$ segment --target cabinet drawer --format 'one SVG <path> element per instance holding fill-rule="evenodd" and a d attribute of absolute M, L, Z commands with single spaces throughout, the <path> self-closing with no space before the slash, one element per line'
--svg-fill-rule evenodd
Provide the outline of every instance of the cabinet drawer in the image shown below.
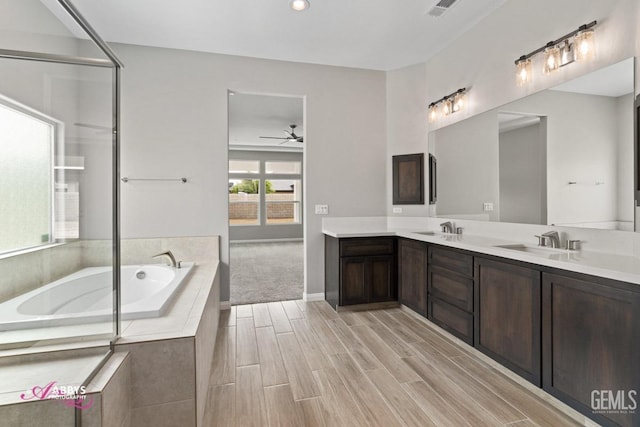
<path fill-rule="evenodd" d="M 340 256 L 356 256 L 379 255 L 389 255 L 394 253 L 394 238 L 354 238 L 352 239 L 340 239 Z"/>
<path fill-rule="evenodd" d="M 433 297 L 429 299 L 429 306 L 430 320 L 467 343 L 473 346 L 473 315 L 466 312 L 437 298 Z"/>
<path fill-rule="evenodd" d="M 473 277 L 473 256 L 457 251 L 430 246 L 429 249 L 429 262 L 431 265 L 441 267 L 455 272 L 468 277 Z"/>
<path fill-rule="evenodd" d="M 468 312 L 473 312 L 473 279 L 464 277 L 453 273 L 448 270 L 433 266 L 429 271 L 428 289 L 430 294 Z"/>

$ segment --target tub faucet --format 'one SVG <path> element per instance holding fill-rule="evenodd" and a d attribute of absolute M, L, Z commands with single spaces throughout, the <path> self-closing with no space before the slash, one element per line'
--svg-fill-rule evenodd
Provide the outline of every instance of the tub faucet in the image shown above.
<path fill-rule="evenodd" d="M 454 233 L 454 225 L 449 221 L 440 224 L 443 233 Z"/>
<path fill-rule="evenodd" d="M 181 262 L 177 262 L 174 256 L 170 250 L 166 251 L 152 256 L 152 258 L 160 257 L 164 256 L 168 257 L 170 261 L 169 265 L 175 268 L 180 268 L 181 266 Z"/>

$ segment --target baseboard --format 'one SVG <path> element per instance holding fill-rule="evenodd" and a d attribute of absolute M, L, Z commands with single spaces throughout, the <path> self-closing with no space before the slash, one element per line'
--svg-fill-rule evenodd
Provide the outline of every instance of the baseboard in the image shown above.
<path fill-rule="evenodd" d="M 230 310 L 231 306 L 231 305 L 230 301 L 220 301 L 220 305 L 219 306 L 220 310 Z"/>
<path fill-rule="evenodd" d="M 303 293 L 303 300 L 308 302 L 315 301 L 322 301 L 325 299 L 325 295 L 323 291 L 322 293 L 314 293 L 310 294 L 306 293 Z"/>
<path fill-rule="evenodd" d="M 229 244 L 257 243 L 275 243 L 298 242 L 302 242 L 305 240 L 302 238 L 283 238 L 281 239 L 262 239 L 240 240 L 230 240 Z"/>

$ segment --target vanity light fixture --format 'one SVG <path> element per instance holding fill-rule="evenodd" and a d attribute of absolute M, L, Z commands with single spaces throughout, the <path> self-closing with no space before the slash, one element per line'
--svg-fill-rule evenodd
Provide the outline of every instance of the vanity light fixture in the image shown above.
<path fill-rule="evenodd" d="M 593 29 L 597 24 L 597 20 L 590 23 L 582 25 L 576 30 L 563 36 L 556 40 L 548 42 L 546 45 L 518 58 L 515 62 L 516 66 L 516 76 L 518 86 L 522 86 L 530 81 L 532 76 L 531 68 L 532 58 L 537 54 L 542 52 L 544 54 L 543 69 L 543 74 L 549 74 L 558 69 L 575 61 L 587 60 L 593 58 L 595 54 L 595 38 Z"/>
<path fill-rule="evenodd" d="M 441 116 L 446 116 L 459 111 L 464 108 L 465 102 L 466 88 L 461 88 L 454 92 L 441 98 L 440 99 L 429 104 L 428 109 L 428 118 L 430 123 L 434 122 Z"/>
<path fill-rule="evenodd" d="M 300 12 L 305 10 L 309 8 L 310 4 L 308 0 L 290 0 L 289 4 L 291 8 L 295 11 Z"/>

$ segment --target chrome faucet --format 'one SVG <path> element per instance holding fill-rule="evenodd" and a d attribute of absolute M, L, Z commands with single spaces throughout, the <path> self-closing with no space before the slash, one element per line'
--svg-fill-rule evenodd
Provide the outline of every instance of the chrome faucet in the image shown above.
<path fill-rule="evenodd" d="M 160 257 L 164 256 L 168 257 L 170 261 L 169 265 L 175 268 L 181 268 L 181 262 L 177 262 L 174 256 L 170 250 L 154 255 L 152 258 Z"/>
<path fill-rule="evenodd" d="M 560 237 L 557 231 L 550 231 L 545 233 L 544 233 L 540 236 L 542 239 L 542 246 L 546 246 L 545 242 L 547 241 L 547 240 L 551 242 L 551 247 L 554 248 L 560 248 Z"/>
<path fill-rule="evenodd" d="M 449 221 L 448 221 L 441 224 L 440 225 L 443 233 L 454 233 L 454 225 Z"/>

